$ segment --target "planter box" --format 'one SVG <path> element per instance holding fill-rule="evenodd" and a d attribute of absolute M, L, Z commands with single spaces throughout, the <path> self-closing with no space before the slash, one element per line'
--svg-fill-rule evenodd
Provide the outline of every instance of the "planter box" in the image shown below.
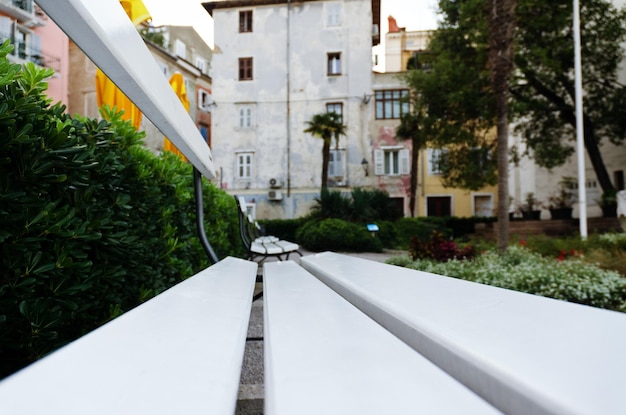
<path fill-rule="evenodd" d="M 522 216 L 524 220 L 540 220 L 541 212 L 541 210 L 533 210 L 531 211 L 522 211 Z"/>
<path fill-rule="evenodd" d="M 564 219 L 572 219 L 572 216 L 573 208 L 569 207 L 570 208 L 562 208 L 550 209 L 551 217 L 553 220 Z"/>

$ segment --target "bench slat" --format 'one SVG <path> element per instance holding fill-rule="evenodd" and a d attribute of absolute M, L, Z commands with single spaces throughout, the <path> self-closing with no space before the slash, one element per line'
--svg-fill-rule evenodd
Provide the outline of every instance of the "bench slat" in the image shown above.
<path fill-rule="evenodd" d="M 35 363 L 0 383 L 0 414 L 108 414 L 233 414 L 235 409 L 248 324 L 257 268 L 255 263 L 233 258 L 227 258 L 201 272 L 45 358 Z"/>
<path fill-rule="evenodd" d="M 609 414 L 626 413 L 626 391 L 623 375 L 626 371 L 626 315 L 618 313 L 445 277 L 328 252 L 303 258 L 300 263 L 317 277 L 418 351 L 504 412 L 514 414 L 545 414 L 552 413 Z"/>
<path fill-rule="evenodd" d="M 499 412 L 361 312 L 292 261 L 264 263 L 265 414 L 395 414 L 399 413 L 450 414 L 486 414 Z"/>

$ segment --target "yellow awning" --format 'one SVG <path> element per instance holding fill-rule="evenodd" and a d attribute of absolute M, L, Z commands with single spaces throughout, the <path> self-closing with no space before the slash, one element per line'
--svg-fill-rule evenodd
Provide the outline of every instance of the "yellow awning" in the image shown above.
<path fill-rule="evenodd" d="M 190 104 L 187 95 L 184 79 L 181 73 L 175 72 L 170 78 L 169 82 L 177 96 L 178 96 L 186 111 L 189 111 Z M 168 151 L 173 153 L 177 155 L 186 161 L 187 160 L 183 154 L 172 144 L 170 140 L 165 137 L 164 140 L 164 145 L 163 147 L 164 151 Z"/>
<path fill-rule="evenodd" d="M 121 4 L 134 25 L 136 26 L 147 20 L 151 20 L 151 16 L 147 9 L 141 0 L 120 0 Z"/>
<path fill-rule="evenodd" d="M 138 109 L 114 83 L 98 68 L 96 75 L 96 88 L 97 104 L 99 108 L 106 104 L 112 107 L 116 107 L 118 111 L 125 111 L 121 118 L 131 121 L 134 127 L 138 130 L 141 124 L 142 114 Z M 145 21 L 151 19 L 149 12 L 141 0 L 121 0 L 120 2 L 132 22 L 136 26 Z"/>

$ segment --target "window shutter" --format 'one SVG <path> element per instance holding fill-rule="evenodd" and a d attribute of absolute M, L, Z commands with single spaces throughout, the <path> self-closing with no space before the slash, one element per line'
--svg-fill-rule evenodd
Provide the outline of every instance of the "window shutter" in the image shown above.
<path fill-rule="evenodd" d="M 399 151 L 400 170 L 399 174 L 404 175 L 410 174 L 409 149 L 403 149 Z"/>
<path fill-rule="evenodd" d="M 331 150 L 329 154 L 328 172 L 328 176 L 330 177 L 334 177 L 335 175 L 335 157 L 336 153 L 335 152 Z"/>
<path fill-rule="evenodd" d="M 13 38 L 12 37 L 12 22 L 11 18 L 4 16 L 0 16 L 0 37 L 2 41 Z"/>
<path fill-rule="evenodd" d="M 343 177 L 345 169 L 344 164 L 344 157 L 343 150 L 339 150 L 338 152 L 337 150 L 337 156 L 335 166 L 335 172 L 336 176 L 341 177 Z"/>
<path fill-rule="evenodd" d="M 378 150 L 374 150 L 374 174 L 377 175 L 383 175 L 384 173 L 384 151 L 380 149 L 376 149 Z"/>
<path fill-rule="evenodd" d="M 40 57 L 41 53 L 41 37 L 34 33 L 30 35 L 30 43 L 31 51 L 32 55 L 37 55 L 35 56 Z"/>

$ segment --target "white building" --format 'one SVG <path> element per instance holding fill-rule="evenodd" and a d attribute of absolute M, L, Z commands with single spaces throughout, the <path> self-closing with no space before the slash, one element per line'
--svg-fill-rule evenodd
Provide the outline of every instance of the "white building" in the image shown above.
<path fill-rule="evenodd" d="M 214 19 L 215 35 L 215 50 L 212 63 L 213 95 L 216 105 L 212 111 L 212 149 L 219 173 L 219 185 L 231 193 L 247 196 L 259 218 L 291 218 L 306 214 L 321 189 L 322 140 L 303 132 L 307 127 L 306 122 L 318 113 L 333 111 L 341 113 L 348 136 L 341 137 L 338 148 L 333 150 L 329 178 L 332 186 L 365 186 L 367 178 L 362 163 L 365 159 L 372 166 L 371 138 L 368 127 L 372 86 L 371 48 L 379 33 L 372 26 L 377 24 L 379 1 L 349 0 L 306 0 L 295 3 L 278 0 L 229 0 L 203 3 Z"/>

